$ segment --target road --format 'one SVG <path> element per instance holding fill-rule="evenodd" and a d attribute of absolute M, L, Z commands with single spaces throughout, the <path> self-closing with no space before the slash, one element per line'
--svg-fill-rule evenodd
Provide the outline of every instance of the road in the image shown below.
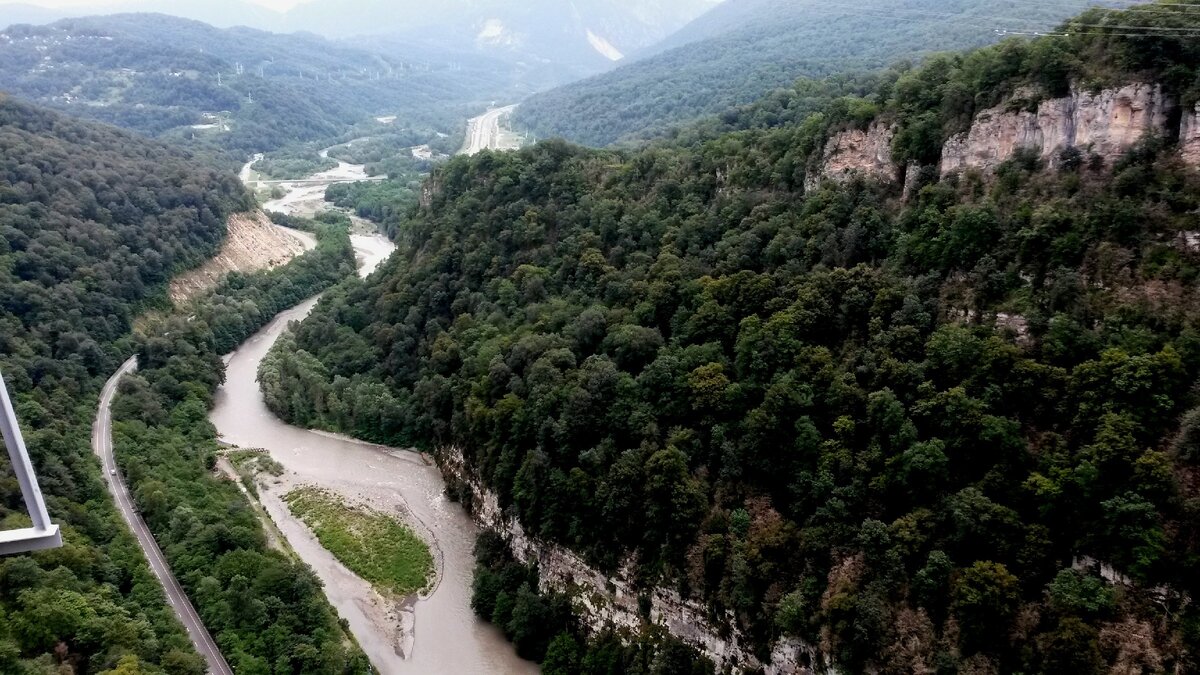
<path fill-rule="evenodd" d="M 486 149 L 513 149 L 503 144 L 499 120 L 516 109 L 516 104 L 504 107 L 493 109 L 478 117 L 469 120 L 466 141 L 460 154 L 472 155 Z"/>
<path fill-rule="evenodd" d="M 176 580 L 143 519 L 137 511 L 114 458 L 112 439 L 111 407 L 120 379 L 137 369 L 136 357 L 132 357 L 108 380 L 102 391 L 92 438 L 93 451 L 101 458 L 105 481 L 124 520 L 133 532 L 155 575 L 163 587 L 169 603 L 186 630 L 197 652 L 205 658 L 210 675 L 233 675 L 233 671 L 227 663 L 184 592 Z"/>
<path fill-rule="evenodd" d="M 240 179 L 244 183 L 249 183 L 253 165 L 262 160 L 265 156 L 261 153 L 256 153 L 252 159 L 243 166 L 239 174 Z"/>

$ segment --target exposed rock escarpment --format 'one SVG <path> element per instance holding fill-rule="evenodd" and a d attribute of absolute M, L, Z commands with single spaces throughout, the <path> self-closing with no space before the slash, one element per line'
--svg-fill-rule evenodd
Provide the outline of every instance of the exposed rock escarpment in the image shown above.
<path fill-rule="evenodd" d="M 564 547 L 537 539 L 526 533 L 520 523 L 503 513 L 496 494 L 487 489 L 468 468 L 460 448 L 445 448 L 438 453 L 437 461 L 448 481 L 470 486 L 471 503 L 466 506 L 478 524 L 499 531 L 508 541 L 515 557 L 523 563 L 536 562 L 540 573 L 540 587 L 568 593 L 591 630 L 598 631 L 609 625 L 635 633 L 642 628 L 643 620 L 639 607 L 639 597 L 650 597 L 650 621 L 663 627 L 677 638 L 693 646 L 716 663 L 719 669 L 728 666 L 734 669 L 760 669 L 767 675 L 807 675 L 814 672 L 836 673 L 834 667 L 813 647 L 797 640 L 785 639 L 774 644 L 769 663 L 764 664 L 755 656 L 748 640 L 735 629 L 723 632 L 709 618 L 709 612 L 702 602 L 681 597 L 677 591 L 663 588 L 645 589 L 634 585 L 632 565 L 627 563 L 616 576 L 611 577 L 587 564 L 581 557 Z M 734 618 L 730 617 L 726 625 L 733 626 Z"/>
<path fill-rule="evenodd" d="M 1094 154 L 1110 164 L 1139 141 L 1156 134 L 1166 135 L 1173 102 L 1162 90 L 1162 86 L 1137 83 L 1095 93 L 1075 89 L 1070 96 L 1042 101 L 1035 110 L 1011 110 L 1011 102 L 978 113 L 969 131 L 952 137 L 943 147 L 940 170 L 943 175 L 966 169 L 993 170 L 1021 149 L 1033 151 L 1052 168 L 1057 165 L 1064 150 L 1075 148 L 1086 154 Z"/>
<path fill-rule="evenodd" d="M 1034 153 L 1051 169 L 1061 165 L 1066 150 L 1077 149 L 1083 158 L 1096 157 L 1109 166 L 1141 140 L 1155 136 L 1179 139 L 1178 155 L 1191 166 L 1200 167 L 1200 103 L 1177 119 L 1177 101 L 1158 84 L 1134 83 L 1094 92 L 1075 87 L 1068 96 L 1031 103 L 1036 97 L 1030 89 L 1020 90 L 1006 103 L 977 113 L 969 129 L 948 139 L 943 146 L 937 172 L 943 176 L 968 169 L 989 173 L 1023 149 Z M 843 182 L 856 175 L 890 183 L 906 181 L 906 194 L 911 191 L 919 166 L 900 167 L 891 158 L 891 145 L 897 131 L 895 124 L 877 120 L 865 130 L 852 129 L 831 135 L 818 166 L 810 170 L 805 185 L 811 189 L 824 180 Z"/>
<path fill-rule="evenodd" d="M 865 130 L 851 129 L 834 134 L 826 145 L 819 171 L 811 172 L 806 181 L 806 189 L 816 189 L 822 180 L 832 180 L 842 182 L 859 175 L 888 183 L 897 179 L 898 171 L 892 157 L 892 143 L 896 131 L 894 125 L 876 121 Z"/>
<path fill-rule="evenodd" d="M 1192 109 L 1185 112 L 1182 119 L 1179 142 L 1181 157 L 1188 164 L 1192 166 L 1200 166 L 1200 101 Z"/>

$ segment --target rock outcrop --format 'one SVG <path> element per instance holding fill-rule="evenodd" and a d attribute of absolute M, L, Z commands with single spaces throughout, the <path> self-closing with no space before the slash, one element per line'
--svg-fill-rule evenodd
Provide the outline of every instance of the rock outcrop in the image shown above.
<path fill-rule="evenodd" d="M 1173 137 L 1178 130 L 1180 158 L 1191 166 L 1200 167 L 1200 104 L 1184 112 L 1176 130 L 1173 113 L 1178 103 L 1157 84 L 1136 83 L 1095 92 L 1074 88 L 1069 96 L 1029 104 L 1037 97 L 1031 89 L 1018 90 L 1008 102 L 977 113 L 969 130 L 951 137 L 943 146 L 937 173 L 943 176 L 969 169 L 989 173 L 1023 149 L 1032 152 L 1051 169 L 1062 164 L 1064 150 L 1077 149 L 1084 159 L 1094 156 L 1109 165 L 1143 139 L 1153 136 Z M 819 164 L 809 171 L 805 187 L 815 189 L 824 179 L 844 182 L 856 175 L 888 183 L 904 182 L 906 197 L 915 190 L 919 166 L 902 167 L 892 161 L 891 146 L 897 130 L 894 124 L 877 121 L 865 130 L 853 129 L 835 133 L 827 142 Z"/>
<path fill-rule="evenodd" d="M 1170 115 L 1174 104 L 1159 85 L 1136 83 L 1116 89 L 1106 89 L 1097 93 L 1075 90 L 1068 97 L 1045 100 L 1035 110 L 1011 110 L 1012 104 L 1006 104 L 978 113 L 969 131 L 952 137 L 943 148 L 940 170 L 943 175 L 966 169 L 990 171 L 1022 149 L 1033 151 L 1049 166 L 1056 167 L 1064 150 L 1075 148 L 1086 154 L 1097 155 L 1109 164 L 1142 139 L 1154 135 L 1167 133 Z"/>
<path fill-rule="evenodd" d="M 1200 167 L 1200 102 L 1198 102 L 1191 111 L 1185 111 L 1182 119 L 1179 142 L 1181 156 L 1185 163 L 1195 167 Z"/>
<path fill-rule="evenodd" d="M 819 170 L 810 172 L 806 178 L 806 189 L 811 190 L 818 188 L 823 179 L 844 182 L 857 175 L 885 182 L 897 181 L 899 172 L 892 158 L 892 142 L 896 131 L 895 126 L 876 121 L 865 130 L 852 129 L 839 132 L 833 135 L 826 144 Z"/>
<path fill-rule="evenodd" d="M 315 247 L 315 239 L 310 234 L 284 228 L 274 224 L 261 210 L 250 213 L 234 214 L 228 219 L 226 237 L 217 255 L 196 269 L 186 272 L 172 280 L 169 290 L 170 299 L 178 304 L 213 288 L 230 272 L 238 271 L 247 273 L 277 267 Z"/>
<path fill-rule="evenodd" d="M 540 540 L 527 534 L 520 523 L 503 513 L 496 494 L 488 490 L 468 468 L 460 448 L 444 448 L 436 458 L 448 481 L 469 486 L 472 500 L 467 509 L 480 526 L 497 530 L 506 537 L 516 558 L 525 563 L 536 562 L 540 573 L 540 587 L 570 594 L 582 618 L 594 632 L 609 625 L 632 632 L 642 629 L 643 619 L 639 609 L 639 598 L 645 596 L 650 598 L 650 621 L 664 628 L 677 638 L 693 646 L 716 663 L 719 669 L 760 669 L 768 675 L 809 675 L 816 672 L 836 674 L 835 668 L 813 647 L 797 640 L 786 639 L 774 644 L 769 663 L 764 664 L 755 656 L 747 639 L 735 629 L 723 631 L 710 620 L 708 610 L 701 602 L 681 597 L 678 592 L 666 588 L 641 589 L 633 583 L 632 563 L 626 564 L 616 576 L 611 577 L 587 564 L 582 558 L 564 547 Z M 733 626 L 733 618 L 729 617 L 726 625 Z"/>

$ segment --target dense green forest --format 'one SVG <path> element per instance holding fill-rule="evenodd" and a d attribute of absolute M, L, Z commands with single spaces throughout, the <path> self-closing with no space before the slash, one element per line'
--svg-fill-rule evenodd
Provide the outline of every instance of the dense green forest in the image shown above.
<path fill-rule="evenodd" d="M 261 174 L 263 178 L 276 180 L 301 179 L 322 171 L 326 171 L 336 168 L 338 164 L 337 160 L 320 156 L 319 151 L 310 147 L 301 146 L 267 153 L 252 165 L 253 170 Z"/>
<path fill-rule="evenodd" d="M 250 275 L 232 274 L 211 294 L 168 316 L 159 318 L 137 334 L 140 373 L 123 381 L 113 409 L 115 452 L 139 509 L 160 544 L 172 568 L 233 669 L 241 675 L 320 674 L 332 675 L 369 673 L 367 660 L 338 621 L 313 572 L 293 557 L 269 548 L 263 527 L 234 482 L 214 475 L 218 441 L 207 414 L 224 371 L 221 355 L 230 352 L 279 313 L 354 273 L 354 257 L 345 225 L 318 225 L 318 247 L 283 267 Z"/>
<path fill-rule="evenodd" d="M 326 200 L 338 207 L 353 210 L 356 215 L 372 220 L 384 234 L 393 239 L 397 236 L 400 224 L 417 204 L 421 181 L 428 174 L 413 172 L 391 173 L 389 180 L 380 182 L 366 182 L 335 184 L 326 190 Z"/>
<path fill-rule="evenodd" d="M 277 356 L 266 393 L 276 412 L 298 424 L 338 429 L 387 444 L 464 448 L 469 465 L 532 534 L 567 545 L 611 572 L 633 552 L 642 583 L 667 585 L 709 604 L 713 619 L 744 631 L 764 655 L 771 640 L 792 635 L 817 646 L 847 672 L 938 671 L 1096 673 L 1118 667 L 1157 673 L 1200 668 L 1200 610 L 1187 599 L 1200 593 L 1200 454 L 1197 443 L 1200 324 L 1196 286 L 1200 260 L 1186 233 L 1200 229 L 1200 175 L 1180 162 L 1168 140 L 1148 139 L 1110 167 L 1080 154 L 1051 172 L 1021 152 L 989 178 L 925 173 L 909 200 L 896 187 L 857 181 L 804 192 L 805 171 L 831 132 L 886 114 L 899 125 L 895 158 L 923 161 L 975 111 L 1028 83 L 1050 96 L 1074 78 L 1094 84 L 1157 80 L 1186 102 L 1194 101 L 1200 52 L 1190 36 L 1137 36 L 1095 29 L 1030 42 L 1018 41 L 879 75 L 869 96 L 845 98 L 866 82 L 807 84 L 654 147 L 632 152 L 591 151 L 552 141 L 515 153 L 458 158 L 433 172 L 419 208 L 398 224 L 400 251 L 371 280 L 343 285 L 328 295 Z M 535 577 L 493 551 L 482 553 L 476 609 L 485 615 L 502 587 L 512 602 Z M 1133 19 L 1195 29 L 1200 16 L 1181 10 Z M 1102 560 L 1128 579 L 1114 585 L 1076 560 Z M 555 598 L 523 599 L 554 627 Z M 519 623 L 492 604 L 493 617 L 520 644 Z M 542 645 L 577 639 L 568 623 Z M 1101 23 L 1092 13 L 1075 26 Z"/>
<path fill-rule="evenodd" d="M 64 548 L 0 560 L 0 672 L 18 674 L 99 673 L 135 659 L 144 673 L 199 675 L 205 666 L 169 609 L 134 540 L 111 505 L 89 445 L 99 386 L 134 348 L 128 336 L 134 315 L 149 305 L 165 301 L 167 279 L 212 255 L 223 237 L 225 216 L 249 206 L 249 199 L 235 178 L 199 168 L 180 152 L 115 129 L 72 120 L 0 95 L 0 362 L 53 519 L 63 526 Z M 28 523 L 15 479 L 5 461 L 0 467 L 0 528 Z"/>
<path fill-rule="evenodd" d="M 129 14 L 64 20 L 46 27 L 14 26 L 0 34 L 0 88 L 52 107 L 189 145 L 246 154 L 337 136 L 349 126 L 379 115 L 398 116 L 395 126 L 424 132 L 424 143 L 438 139 L 436 132 L 454 133 L 464 124 L 467 114 L 508 89 L 483 62 L 470 61 L 468 67 L 428 49 L 417 62 L 336 44 L 309 34 L 282 35 L 242 28 L 222 30 L 197 22 L 153 14 Z"/>
<path fill-rule="evenodd" d="M 412 152 L 413 148 L 427 144 L 431 153 L 441 156 L 453 155 L 462 147 L 463 133 L 438 139 L 432 144 L 428 144 L 428 136 L 423 136 L 409 132 L 374 134 L 370 138 L 356 139 L 352 142 L 331 149 L 330 156 L 352 164 L 366 165 L 368 175 L 394 175 L 407 172 L 415 172 L 428 173 L 432 160 L 422 160 L 414 156 Z"/>
<path fill-rule="evenodd" d="M 996 41 L 998 30 L 1045 30 L 1081 10 L 1078 3 L 1055 0 L 1035 3 L 1024 0 L 875 0 L 851 3 L 832 3 L 825 0 L 750 0 L 726 2 L 663 44 L 674 47 L 597 76 L 534 95 L 524 102 L 515 114 L 517 125 L 543 138 L 558 137 L 593 146 L 660 136 L 682 123 L 754 101 L 778 88 L 787 88 L 799 77 L 820 78 L 849 72 L 881 69 L 900 58 L 920 59 L 939 51 L 970 48 Z"/>

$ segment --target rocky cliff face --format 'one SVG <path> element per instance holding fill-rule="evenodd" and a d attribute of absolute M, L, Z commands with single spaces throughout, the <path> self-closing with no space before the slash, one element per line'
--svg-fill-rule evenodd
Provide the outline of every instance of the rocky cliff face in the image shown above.
<path fill-rule="evenodd" d="M 891 182 L 897 180 L 899 172 L 893 160 L 891 147 L 895 132 L 895 126 L 875 121 L 867 130 L 851 129 L 834 134 L 827 143 L 819 170 L 810 172 L 806 178 L 806 189 L 815 190 L 823 180 L 846 181 L 856 174 L 884 182 Z"/>
<path fill-rule="evenodd" d="M 519 522 L 503 513 L 497 495 L 486 488 L 468 469 L 460 448 L 443 448 L 436 458 L 447 480 L 469 485 L 473 503 L 466 505 L 479 526 L 497 530 L 507 538 L 515 557 L 523 563 L 536 562 L 540 573 L 540 587 L 568 593 L 592 631 L 598 631 L 609 625 L 632 632 L 640 631 L 644 622 L 639 610 L 639 597 L 646 594 L 651 600 L 650 621 L 664 628 L 676 637 L 692 645 L 715 662 L 719 670 L 727 666 L 734 669 L 760 669 L 767 675 L 810 675 L 818 672 L 836 675 L 836 669 L 814 648 L 797 640 L 782 640 L 773 646 L 769 664 L 763 664 L 753 653 L 748 641 L 737 631 L 723 631 L 710 620 L 708 610 L 702 603 L 681 597 L 677 592 L 665 588 L 639 589 L 633 582 L 632 563 L 626 564 L 616 576 L 611 577 L 592 567 L 577 555 L 564 547 L 539 540 L 527 534 Z M 730 616 L 726 625 L 734 624 Z"/>
<path fill-rule="evenodd" d="M 1185 162 L 1192 166 L 1200 167 L 1200 102 L 1198 102 L 1193 109 L 1184 113 L 1182 120 L 1179 143 L 1181 156 Z"/>
<path fill-rule="evenodd" d="M 1155 135 L 1169 137 L 1174 135 L 1172 115 L 1177 103 L 1158 84 L 1134 83 L 1122 87 L 1092 92 L 1076 88 L 1067 97 L 1048 99 L 1032 106 L 1022 103 L 1034 94 L 1028 90 L 1017 92 L 1009 102 L 977 113 L 969 131 L 952 136 L 944 145 L 938 170 L 942 176 L 965 170 L 992 171 L 1023 148 L 1034 152 L 1051 169 L 1061 164 L 1062 151 L 1075 147 L 1086 157 L 1094 155 L 1110 165 L 1140 140 Z M 889 183 L 916 176 L 918 167 L 910 166 L 903 170 L 891 160 L 891 144 L 896 132 L 894 125 L 876 122 L 866 130 L 850 130 L 837 133 L 828 140 L 820 164 L 809 172 L 805 185 L 812 190 L 823 180 L 845 181 L 855 174 Z M 1200 104 L 1183 114 L 1179 129 L 1179 152 L 1184 162 L 1200 168 Z"/>
<path fill-rule="evenodd" d="M 1174 103 L 1162 90 L 1161 86 L 1137 83 L 1116 89 L 1109 89 L 1094 93 L 1076 90 L 1067 97 L 1043 101 L 1035 110 L 1013 110 L 1006 104 L 979 113 L 968 132 L 954 136 L 944 145 L 940 168 L 943 175 L 966 169 L 991 171 L 1020 149 L 1027 149 L 1037 153 L 1048 166 L 1055 167 L 1063 150 L 1075 147 L 1085 154 L 1095 154 L 1110 164 L 1137 142 L 1149 136 L 1167 133 L 1169 120 Z"/>

